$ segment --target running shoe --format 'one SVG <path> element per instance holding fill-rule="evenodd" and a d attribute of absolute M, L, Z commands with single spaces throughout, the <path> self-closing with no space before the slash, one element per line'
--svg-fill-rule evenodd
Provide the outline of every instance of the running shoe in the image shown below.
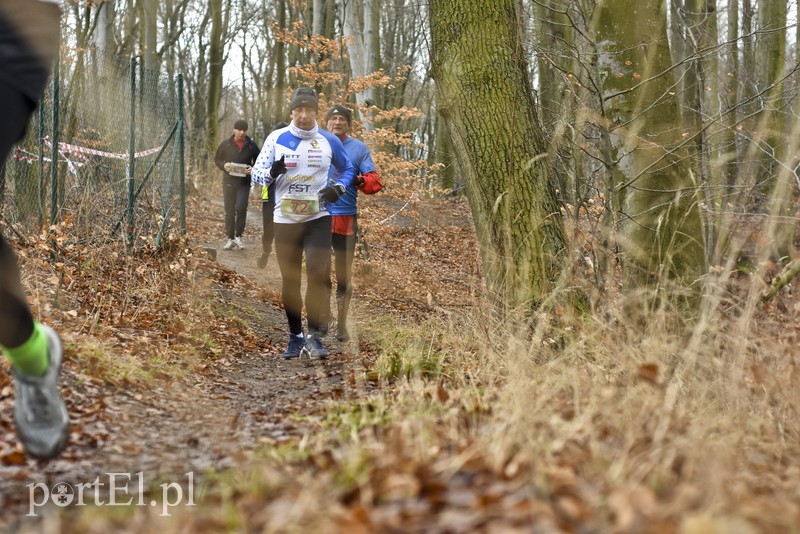
<path fill-rule="evenodd" d="M 305 340 L 303 334 L 297 335 L 289 335 L 289 342 L 287 348 L 281 355 L 282 359 L 288 360 L 300 357 L 305 345 Z"/>
<path fill-rule="evenodd" d="M 330 355 L 329 351 L 324 348 L 320 334 L 311 334 L 307 339 L 303 351 L 307 353 L 310 359 L 315 360 L 324 360 Z"/>
<path fill-rule="evenodd" d="M 42 459 L 51 458 L 59 454 L 67 444 L 69 427 L 69 416 L 58 387 L 58 381 L 63 355 L 61 342 L 57 333 L 46 325 L 41 325 L 47 337 L 50 365 L 43 376 L 28 376 L 13 370 L 15 398 L 15 426 L 28 456 Z"/>

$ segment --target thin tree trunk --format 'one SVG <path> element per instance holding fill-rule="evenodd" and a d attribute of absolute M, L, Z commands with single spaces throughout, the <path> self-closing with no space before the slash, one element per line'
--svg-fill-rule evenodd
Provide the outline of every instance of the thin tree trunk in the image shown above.
<path fill-rule="evenodd" d="M 739 0 L 728 0 L 728 22 L 726 39 L 729 43 L 725 73 L 724 94 L 722 95 L 724 107 L 729 110 L 737 106 L 739 102 L 739 83 L 738 79 L 739 65 Z M 725 184 L 730 189 L 737 181 L 738 157 L 735 132 L 737 113 L 730 112 L 723 116 L 723 123 L 724 127 L 720 142 Z"/>
<path fill-rule="evenodd" d="M 209 158 L 213 157 L 218 143 L 219 128 L 218 119 L 222 88 L 222 59 L 223 53 L 222 30 L 222 0 L 210 0 L 209 6 L 211 21 L 211 31 L 209 45 L 209 62 L 206 115 L 206 149 L 207 155 L 205 159 L 207 164 Z"/>
<path fill-rule="evenodd" d="M 144 38 L 144 46 L 142 51 L 144 62 L 144 67 L 149 70 L 154 71 L 158 71 L 158 57 L 157 53 L 158 31 L 158 0 L 142 0 L 143 12 Z"/>
<path fill-rule="evenodd" d="M 274 59 L 276 75 L 275 88 L 274 86 L 271 114 L 272 122 L 269 126 L 270 128 L 278 122 L 286 120 L 285 105 L 284 103 L 287 86 L 286 73 L 287 69 L 286 60 L 286 44 L 279 40 L 275 40 L 274 51 Z M 286 0 L 279 0 L 277 3 L 277 9 L 278 27 L 284 30 L 287 29 Z"/>
<path fill-rule="evenodd" d="M 97 5 L 96 14 L 96 19 L 93 38 L 94 44 L 97 51 L 97 75 L 100 79 L 104 79 L 108 76 L 106 70 L 109 66 L 109 57 L 113 52 L 114 25 L 115 19 L 115 0 L 108 0 Z"/>
<path fill-rule="evenodd" d="M 312 9 L 312 33 L 315 35 L 322 35 L 324 30 L 324 8 L 325 0 L 313 0 Z"/>
<path fill-rule="evenodd" d="M 786 0 L 761 0 L 759 12 L 759 28 L 766 33 L 759 39 L 762 50 L 758 55 L 765 59 L 764 86 L 770 88 L 767 92 L 765 115 L 760 124 L 760 135 L 766 143 L 770 153 L 762 158 L 764 175 L 768 185 L 766 189 L 769 196 L 767 207 L 769 214 L 774 218 L 771 225 L 773 229 L 771 253 L 777 258 L 791 255 L 793 250 L 794 222 L 793 182 L 788 171 L 784 168 L 787 163 L 787 135 L 784 118 L 785 98 L 785 87 L 782 81 L 786 66 L 786 44 L 787 4 Z"/>

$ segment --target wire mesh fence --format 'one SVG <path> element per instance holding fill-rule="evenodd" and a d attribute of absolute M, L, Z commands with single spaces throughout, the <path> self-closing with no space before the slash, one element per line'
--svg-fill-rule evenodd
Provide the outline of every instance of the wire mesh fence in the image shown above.
<path fill-rule="evenodd" d="M 68 221 L 83 240 L 120 239 L 132 246 L 141 240 L 159 239 L 176 222 L 185 231 L 185 202 L 183 192 L 183 122 L 182 81 L 144 68 L 136 60 L 124 60 L 87 50 L 59 60 L 47 89 L 25 135 L 0 171 L 0 204 L 3 222 L 23 232 L 33 231 L 42 225 Z"/>

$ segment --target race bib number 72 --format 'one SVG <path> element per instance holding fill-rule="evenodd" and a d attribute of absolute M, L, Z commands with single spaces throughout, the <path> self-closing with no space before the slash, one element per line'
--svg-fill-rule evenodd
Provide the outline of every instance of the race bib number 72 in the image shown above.
<path fill-rule="evenodd" d="M 310 217 L 319 213 L 319 198 L 317 194 L 305 194 L 289 193 L 282 196 L 280 203 L 280 208 L 281 214 L 291 219 L 300 220 Z"/>

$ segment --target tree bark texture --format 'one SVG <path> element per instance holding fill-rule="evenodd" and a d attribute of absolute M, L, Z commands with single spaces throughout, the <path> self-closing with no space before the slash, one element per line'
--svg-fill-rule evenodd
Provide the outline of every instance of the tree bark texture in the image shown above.
<path fill-rule="evenodd" d="M 673 79 L 668 71 L 672 64 L 667 38 L 665 0 L 599 0 L 596 5 L 593 20 L 603 86 L 603 111 L 612 144 L 609 164 L 616 190 L 621 194 L 620 228 L 628 279 L 636 285 L 646 285 L 665 276 L 686 284 L 694 283 L 705 271 L 704 227 L 699 206 L 699 185 L 692 175 L 684 140 L 677 98 L 674 93 Z"/>
<path fill-rule="evenodd" d="M 208 93 L 206 113 L 206 138 L 208 158 L 212 158 L 217 146 L 219 129 L 218 118 L 222 87 L 222 59 L 223 53 L 222 26 L 222 0 L 210 0 L 209 7 L 211 19 L 211 32 L 209 44 L 209 58 Z"/>
<path fill-rule="evenodd" d="M 432 41 L 432 74 L 437 86 L 437 102 L 450 134 L 475 222 L 483 259 L 487 288 L 498 300 L 501 310 L 527 312 L 546 297 L 561 267 L 565 246 L 564 230 L 554 188 L 550 157 L 546 154 L 546 141 L 539 127 L 520 38 L 514 0 L 434 0 L 429 3 Z"/>

